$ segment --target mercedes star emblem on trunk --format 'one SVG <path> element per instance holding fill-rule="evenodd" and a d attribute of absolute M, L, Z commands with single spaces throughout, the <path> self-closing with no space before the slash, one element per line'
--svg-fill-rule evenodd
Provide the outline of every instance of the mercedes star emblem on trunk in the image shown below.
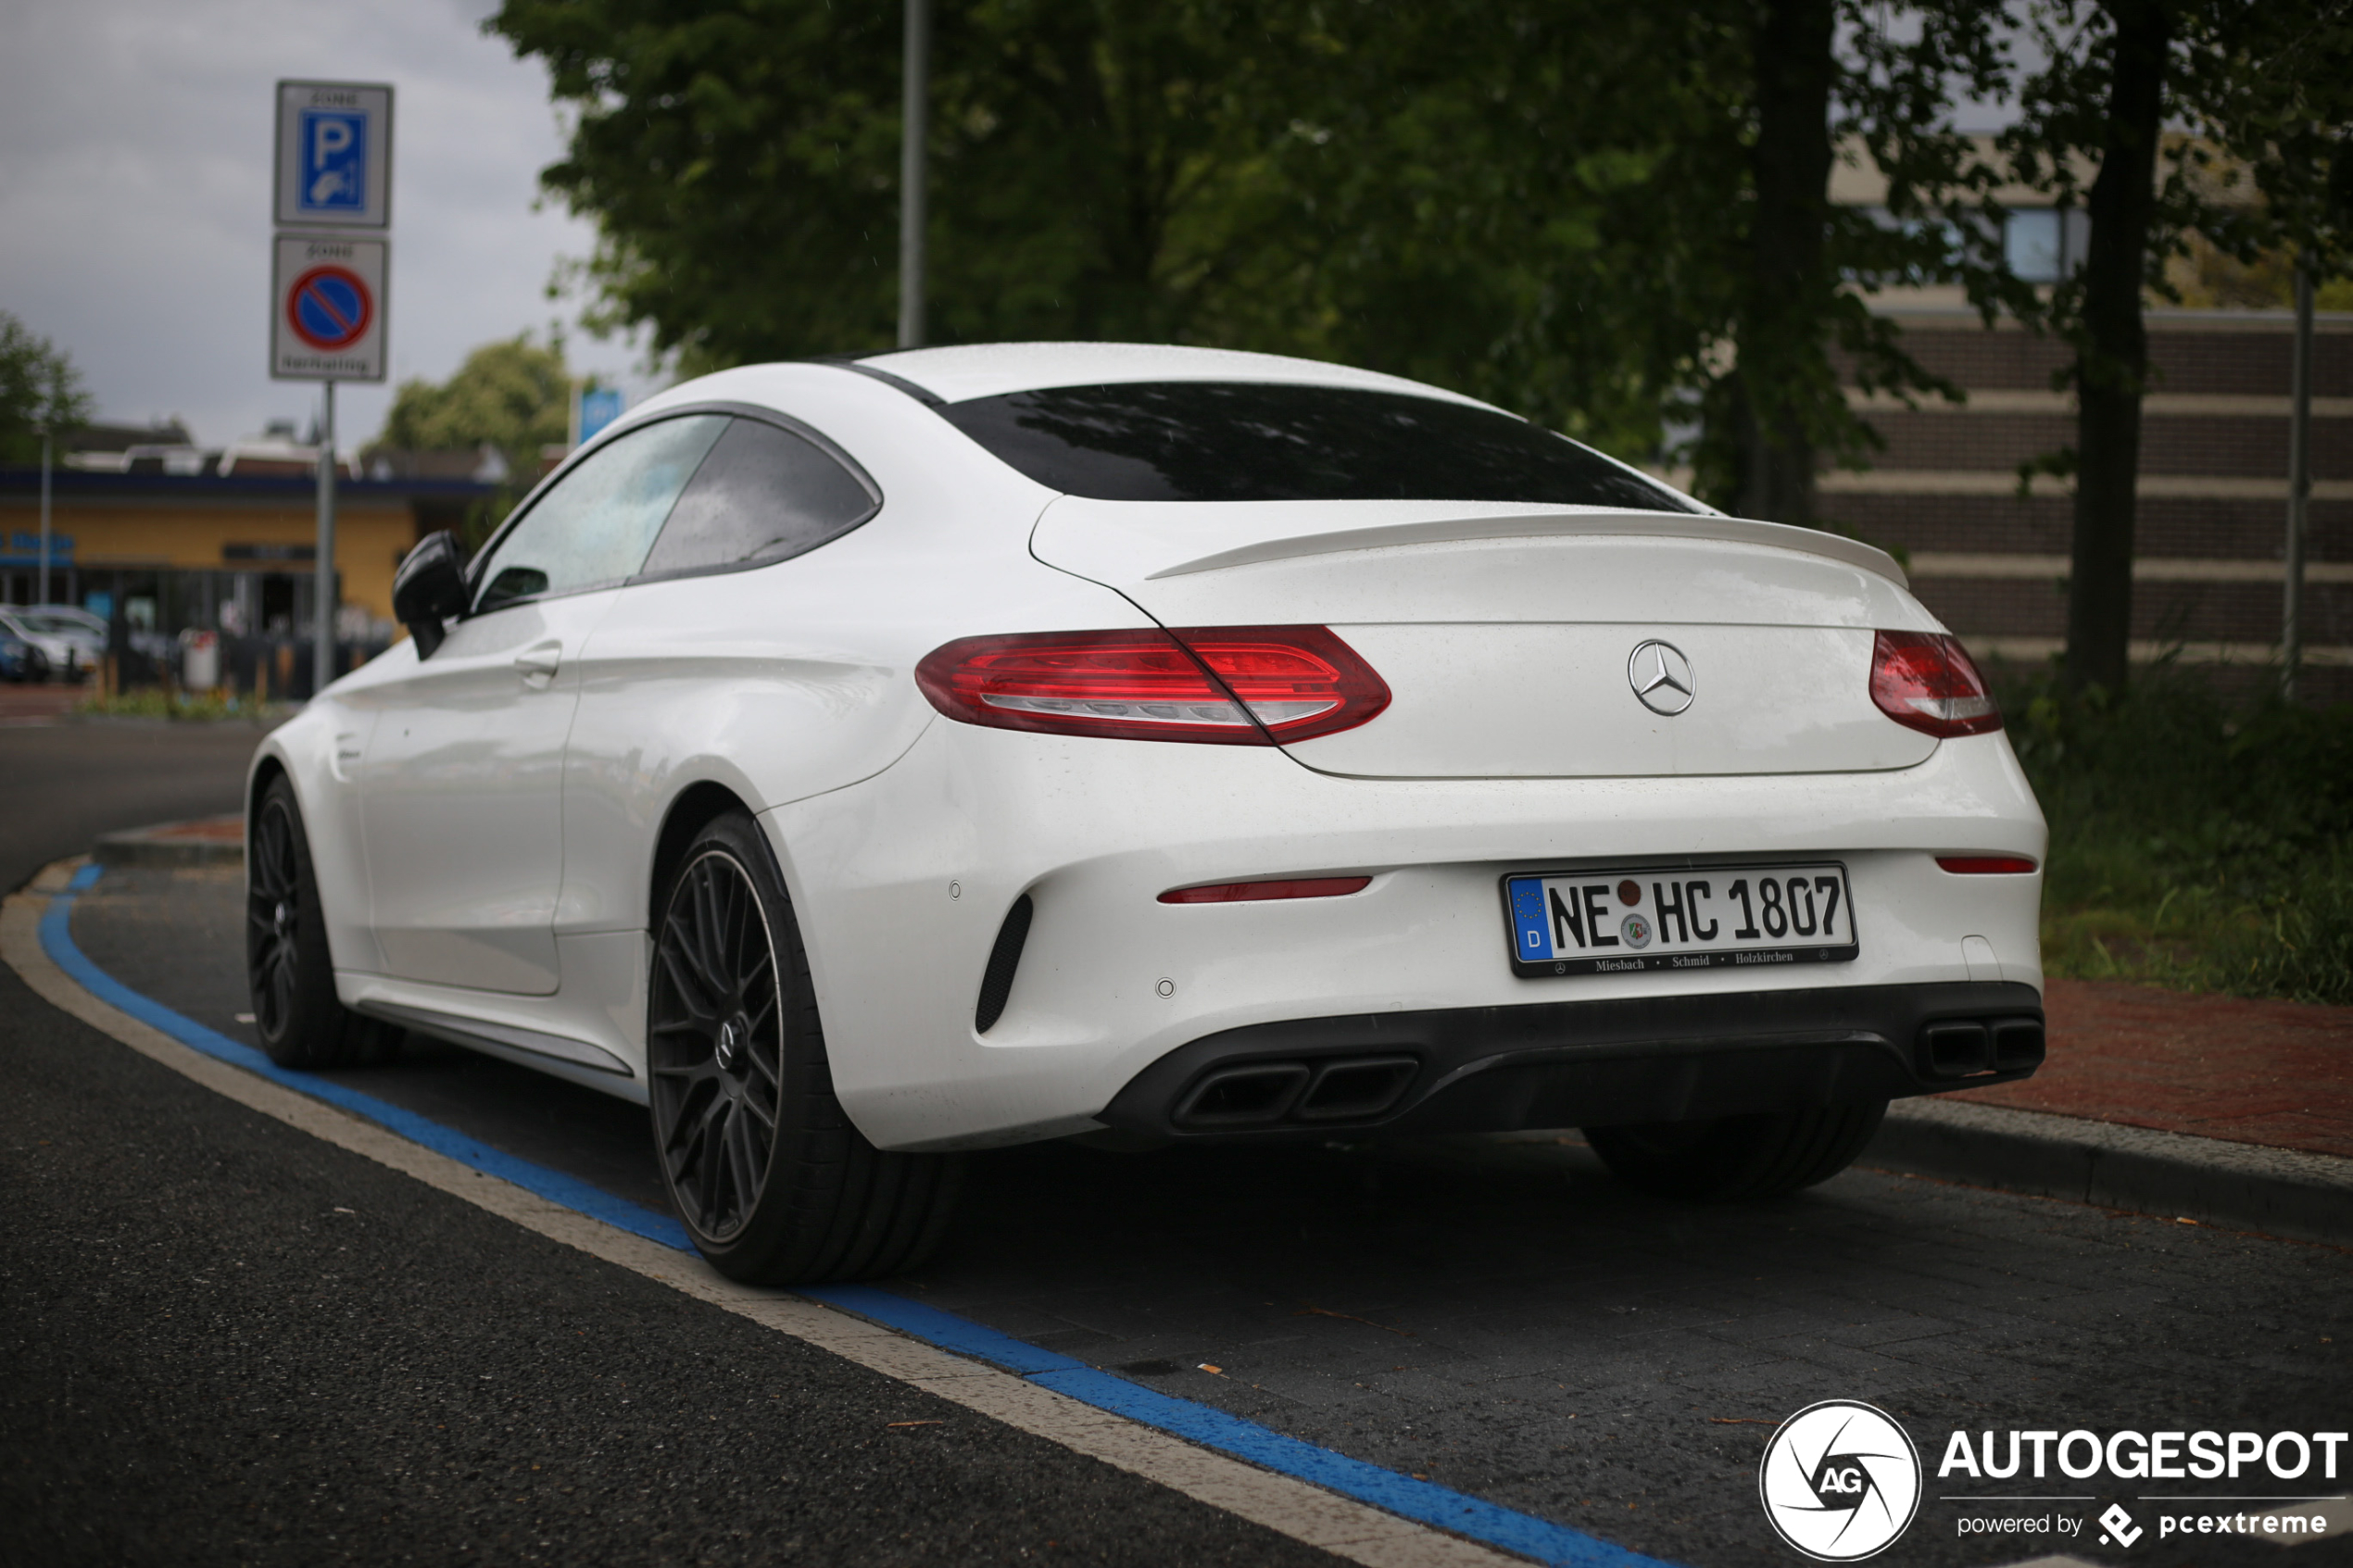
<path fill-rule="evenodd" d="M 1654 712 L 1672 718 L 1691 707 L 1695 696 L 1695 682 L 1689 659 L 1674 646 L 1655 639 L 1639 643 L 1629 657 L 1628 674 L 1629 684 L 1638 699 Z"/>

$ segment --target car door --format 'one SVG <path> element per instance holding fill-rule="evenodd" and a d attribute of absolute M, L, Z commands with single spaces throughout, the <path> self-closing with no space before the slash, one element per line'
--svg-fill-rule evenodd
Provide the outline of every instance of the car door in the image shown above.
<path fill-rule="evenodd" d="M 600 624 L 583 658 L 582 697 L 565 762 L 565 880 L 557 924 L 562 937 L 645 929 L 653 841 L 667 805 L 688 782 L 711 778 L 774 799 L 849 783 L 902 751 L 930 715 L 884 699 L 882 672 L 843 655 L 833 623 L 886 596 L 901 561 L 845 562 L 843 539 L 877 513 L 882 494 L 862 467 L 817 431 L 774 415 L 736 417 L 680 499 L 638 576 Z"/>
<path fill-rule="evenodd" d="M 728 421 L 707 414 L 655 421 L 613 438 L 577 462 L 497 537 L 473 574 L 473 605 L 409 676 L 373 688 L 378 714 L 362 763 L 362 815 L 371 884 L 371 920 L 388 972 L 405 979 L 491 991 L 547 995 L 560 980 L 552 922 L 562 873 L 561 764 L 579 695 L 578 655 L 626 580 L 637 572 L 676 501 Z"/>

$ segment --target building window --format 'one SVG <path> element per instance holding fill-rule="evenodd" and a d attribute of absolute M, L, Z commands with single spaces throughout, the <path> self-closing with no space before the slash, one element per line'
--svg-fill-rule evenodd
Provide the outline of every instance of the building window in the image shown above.
<path fill-rule="evenodd" d="M 2088 250 L 2089 215 L 2079 208 L 2025 208 L 2014 210 L 2007 218 L 2004 235 L 2006 261 L 2010 270 L 2022 281 L 2033 283 L 2056 283 L 2082 266 Z"/>

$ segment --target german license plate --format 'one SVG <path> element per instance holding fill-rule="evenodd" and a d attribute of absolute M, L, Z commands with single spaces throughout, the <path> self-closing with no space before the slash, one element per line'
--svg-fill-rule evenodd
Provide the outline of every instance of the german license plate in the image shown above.
<path fill-rule="evenodd" d="M 1503 882 L 1515 972 L 1523 977 L 1768 968 L 1792 964 L 1850 961 L 1858 954 L 1853 902 L 1845 868 L 1837 862 L 1513 874 Z"/>

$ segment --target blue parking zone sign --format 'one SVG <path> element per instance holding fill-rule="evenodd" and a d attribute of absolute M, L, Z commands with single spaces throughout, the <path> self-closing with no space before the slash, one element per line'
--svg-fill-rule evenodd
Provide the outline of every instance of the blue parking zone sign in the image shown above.
<path fill-rule="evenodd" d="M 388 228 L 393 89 L 385 84 L 283 80 L 277 83 L 277 107 L 274 219 L 279 229 L 332 228 L 345 231 Z"/>
<path fill-rule="evenodd" d="M 369 150 L 369 117 L 364 113 L 341 109 L 306 108 L 300 112 L 300 187 L 296 203 L 307 215 L 341 218 L 365 211 Z"/>

